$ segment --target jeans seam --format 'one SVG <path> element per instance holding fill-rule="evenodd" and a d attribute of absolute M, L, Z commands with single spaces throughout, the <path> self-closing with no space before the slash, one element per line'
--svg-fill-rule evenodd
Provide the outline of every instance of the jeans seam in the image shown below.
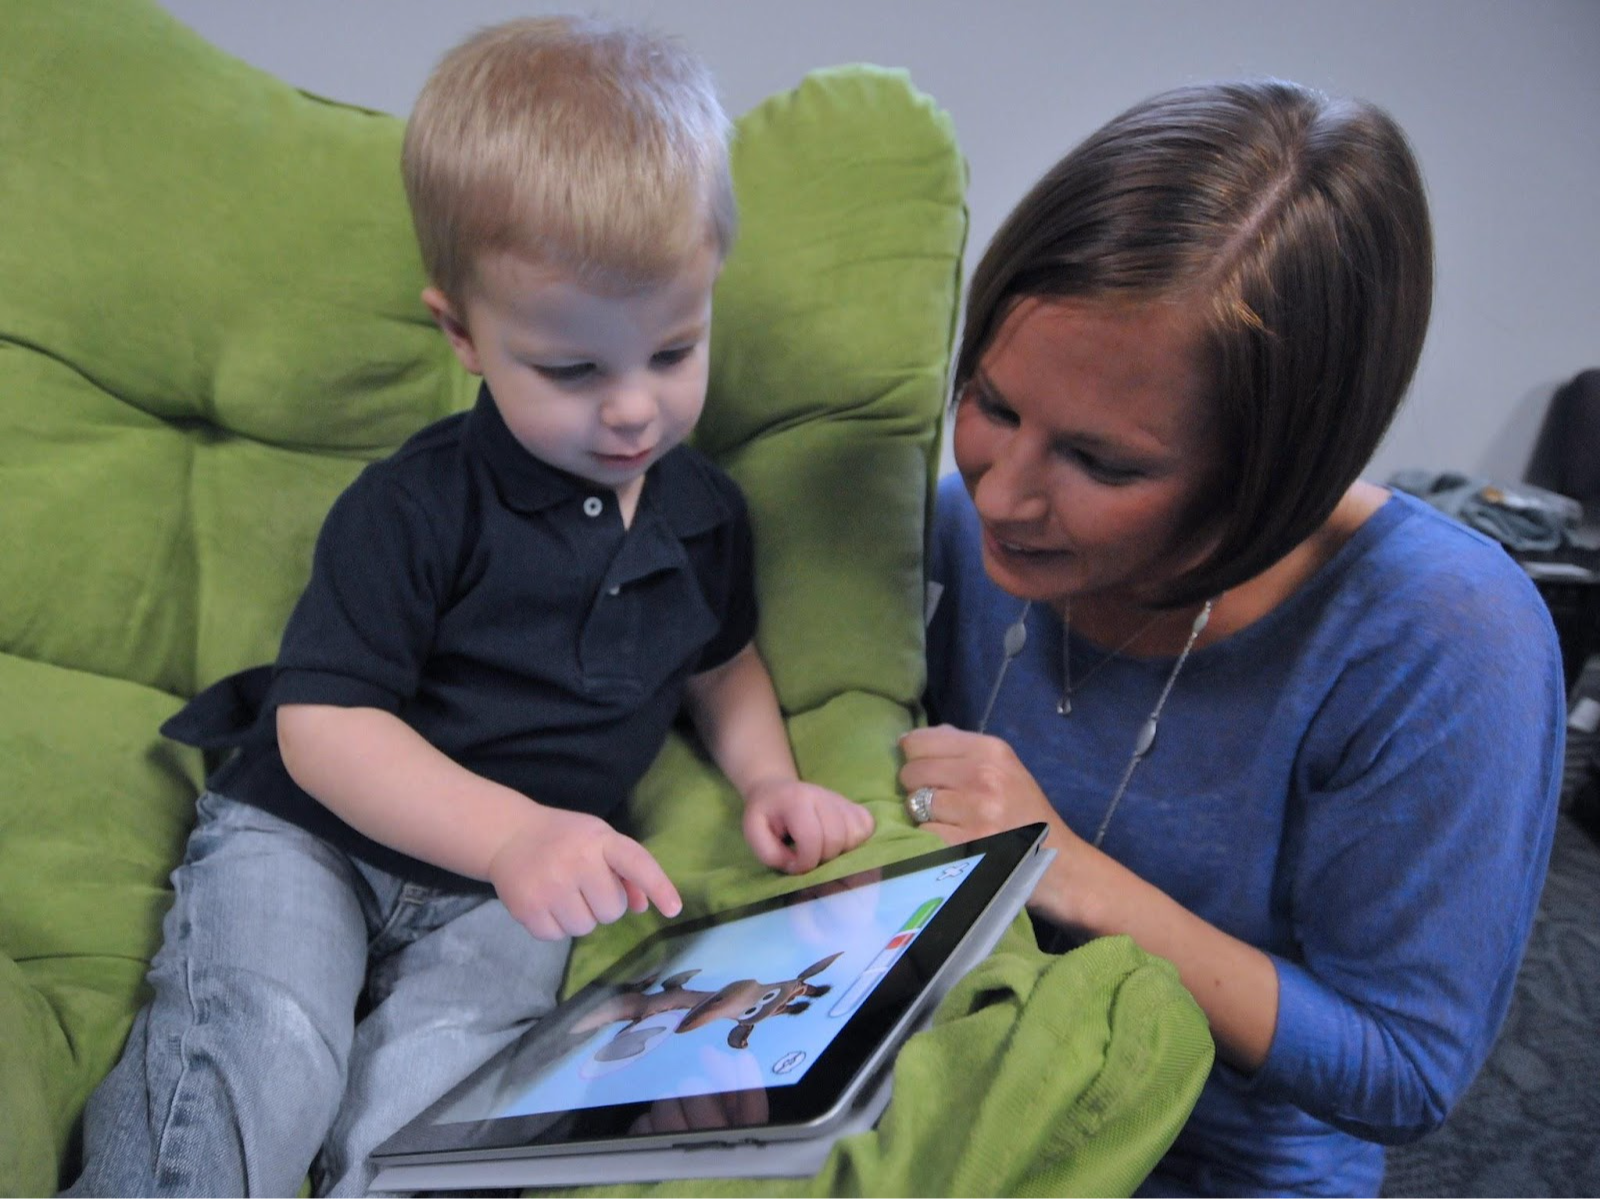
<path fill-rule="evenodd" d="M 167 1163 L 169 1139 L 173 1138 L 173 1122 L 180 1107 L 182 1094 L 191 1074 L 191 1037 L 196 1034 L 204 1022 L 203 1016 L 204 1004 L 198 995 L 193 976 L 194 955 L 191 949 L 192 924 L 186 909 L 180 918 L 179 929 L 183 966 L 182 976 L 184 996 L 189 1008 L 189 1019 L 178 1044 L 178 1075 L 173 1084 L 162 1123 L 161 1131 L 156 1142 L 154 1168 L 156 1177 L 160 1179 L 170 1168 Z"/>
<path fill-rule="evenodd" d="M 406 888 L 402 887 L 379 926 L 370 935 L 368 941 L 369 971 L 371 956 L 378 948 L 388 938 L 413 915 L 419 904 L 418 899 L 411 895 Z"/>

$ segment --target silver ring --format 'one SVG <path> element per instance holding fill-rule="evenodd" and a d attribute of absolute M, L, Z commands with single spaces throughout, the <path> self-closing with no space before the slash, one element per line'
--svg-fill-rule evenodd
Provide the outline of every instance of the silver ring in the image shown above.
<path fill-rule="evenodd" d="M 924 786 L 918 788 L 907 796 L 905 803 L 906 808 L 913 822 L 918 825 L 928 822 L 931 818 L 931 804 L 935 793 L 932 787 Z"/>

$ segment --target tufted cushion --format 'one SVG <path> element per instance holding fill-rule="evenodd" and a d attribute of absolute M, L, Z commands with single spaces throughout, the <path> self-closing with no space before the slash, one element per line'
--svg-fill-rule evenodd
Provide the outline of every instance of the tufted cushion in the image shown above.
<path fill-rule="evenodd" d="M 12 0 L 0 39 L 0 689 L 0 1193 L 49 1193 L 83 1097 L 119 1052 L 168 898 L 164 877 L 180 851 L 203 764 L 161 742 L 155 728 L 188 694 L 228 672 L 272 657 L 326 507 L 360 467 L 473 394 L 417 297 L 424 283 L 397 175 L 401 121 L 301 93 L 209 46 L 150 0 L 91 5 Z M 733 158 L 743 231 L 717 291 L 711 395 L 698 439 L 748 490 L 758 538 L 763 645 L 780 688 L 803 771 L 873 805 L 880 815 L 879 859 L 916 834 L 895 822 L 894 737 L 911 725 L 922 680 L 920 622 L 923 534 L 965 226 L 963 169 L 947 119 L 898 72 L 853 66 L 820 72 L 740 119 Z M 652 843 L 695 906 L 789 885 L 755 866 L 738 835 L 733 799 L 690 742 L 674 739 L 636 798 Z M 576 981 L 644 930 L 631 920 L 587 940 L 573 962 Z"/>
<path fill-rule="evenodd" d="M 318 101 L 217 52 L 150 3 L 99 9 L 38 3 L 11 7 L 0 84 L 3 139 L 0 323 L 0 415 L 9 433 L 0 452 L 0 483 L 7 499 L 0 550 L 26 583 L 0 594 L 0 644 L 9 652 L 179 692 L 273 654 L 283 618 L 305 576 L 307 548 L 325 508 L 361 465 L 460 403 L 468 388 L 416 298 L 423 282 L 397 177 L 399 121 Z"/>

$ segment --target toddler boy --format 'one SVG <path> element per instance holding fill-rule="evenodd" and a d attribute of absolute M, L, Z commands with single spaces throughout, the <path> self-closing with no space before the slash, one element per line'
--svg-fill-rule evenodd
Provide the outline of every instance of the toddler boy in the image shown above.
<path fill-rule="evenodd" d="M 425 87 L 406 130 L 403 173 L 430 285 L 422 297 L 464 367 L 485 380 L 474 409 L 438 422 L 365 471 L 332 507 L 318 540 L 310 581 L 287 625 L 277 662 L 211 687 L 166 726 L 170 736 L 236 752 L 208 782 L 150 977 L 155 996 L 85 1114 L 85 1172 L 73 1189 L 84 1194 L 293 1194 L 309 1168 L 319 1194 L 363 1194 L 376 1145 L 550 1009 L 561 980 L 570 938 L 653 904 L 668 917 L 682 908 L 676 889 L 647 850 L 622 830 L 625 800 L 685 705 L 712 757 L 743 797 L 745 839 L 766 865 L 801 873 L 867 839 L 873 820 L 857 803 L 799 780 L 770 678 L 756 650 L 751 535 L 742 497 L 721 470 L 683 444 L 704 405 L 713 285 L 735 230 L 724 116 L 704 67 L 670 41 L 593 21 L 556 17 L 486 29 L 446 56 Z"/>

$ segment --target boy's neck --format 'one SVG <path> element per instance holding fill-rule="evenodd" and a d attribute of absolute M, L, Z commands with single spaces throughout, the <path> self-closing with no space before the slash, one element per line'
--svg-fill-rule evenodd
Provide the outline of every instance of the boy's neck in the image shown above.
<path fill-rule="evenodd" d="M 641 475 L 615 490 L 624 529 L 630 528 L 645 481 L 645 476 Z"/>

